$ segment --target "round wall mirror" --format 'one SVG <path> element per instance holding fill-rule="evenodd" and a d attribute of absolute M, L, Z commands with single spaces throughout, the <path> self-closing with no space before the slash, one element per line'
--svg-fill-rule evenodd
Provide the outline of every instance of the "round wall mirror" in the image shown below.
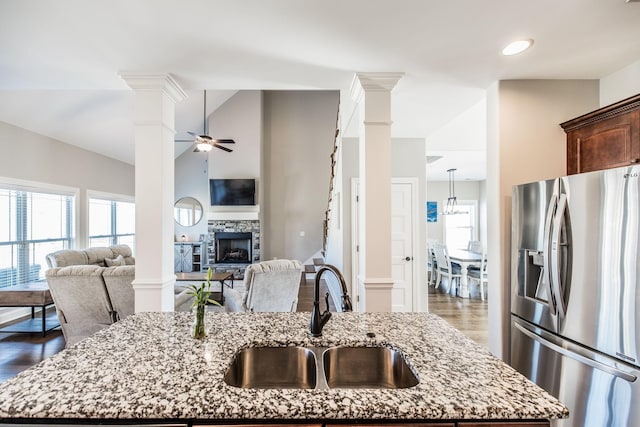
<path fill-rule="evenodd" d="M 196 225 L 201 219 L 203 215 L 203 208 L 199 201 L 192 197 L 183 197 L 176 201 L 174 208 L 174 218 L 177 223 L 182 226 L 187 227 Z"/>

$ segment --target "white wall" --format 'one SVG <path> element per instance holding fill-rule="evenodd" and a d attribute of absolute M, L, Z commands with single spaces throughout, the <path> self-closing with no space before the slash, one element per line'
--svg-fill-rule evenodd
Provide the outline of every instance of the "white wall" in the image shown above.
<path fill-rule="evenodd" d="M 265 91 L 263 101 L 264 114 L 262 187 L 264 201 L 261 205 L 262 223 L 262 259 L 281 258 L 294 258 L 303 262 L 322 248 L 324 214 L 327 207 L 331 161 L 330 156 L 334 143 L 339 97 L 339 91 Z"/>
<path fill-rule="evenodd" d="M 76 203 L 78 207 L 76 247 L 82 248 L 88 245 L 88 233 L 87 190 L 130 196 L 134 196 L 134 167 L 126 163 L 85 150 L 0 121 L 0 176 L 10 178 L 77 188 L 80 190 L 79 197 Z"/>
<path fill-rule="evenodd" d="M 606 106 L 621 100 L 640 93 L 640 60 L 639 60 L 607 76 L 603 77 L 600 81 L 600 107 Z"/>
<path fill-rule="evenodd" d="M 565 175 L 566 169 L 566 137 L 560 123 L 598 108 L 598 80 L 521 80 L 496 82 L 488 89 L 487 104 L 488 123 L 487 130 L 487 192 L 489 299 L 489 349 L 497 356 L 508 360 L 510 280 L 510 256 L 511 190 L 513 185 Z"/>
<path fill-rule="evenodd" d="M 433 222 L 427 223 L 427 238 L 444 242 L 444 220 L 440 213 L 444 208 L 443 203 L 449 196 L 449 183 L 441 181 L 427 181 L 427 201 L 436 201 L 438 204 L 438 215 L 437 222 Z M 478 226 L 479 230 L 485 229 L 478 234 L 478 238 L 482 241 L 482 233 L 486 233 L 486 220 L 482 211 L 483 205 L 486 209 L 486 200 L 482 200 L 482 194 L 481 189 L 485 181 L 455 181 L 455 194 L 458 202 L 465 200 L 474 200 L 478 201 Z M 482 242 L 486 245 L 486 240 Z"/>

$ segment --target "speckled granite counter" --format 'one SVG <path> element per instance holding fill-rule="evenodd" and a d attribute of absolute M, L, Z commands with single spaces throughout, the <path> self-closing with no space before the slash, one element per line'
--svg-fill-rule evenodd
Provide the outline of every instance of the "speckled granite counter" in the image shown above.
<path fill-rule="evenodd" d="M 94 420 L 211 420 L 217 423 L 244 420 L 408 420 L 449 419 L 550 419 L 567 416 L 567 409 L 555 399 L 437 317 L 429 314 L 353 313 L 334 314 L 324 329 L 323 338 L 308 337 L 309 313 L 208 313 L 209 336 L 203 342 L 192 339 L 188 333 L 192 319 L 189 313 L 142 313 L 123 320 L 0 385 L 0 422 L 22 419 Z M 316 390 L 292 389 L 245 389 L 229 386 L 222 380 L 227 367 L 238 347 L 274 345 L 328 346 L 347 344 L 370 345 L 389 344 L 403 352 L 419 377 L 420 383 L 415 387 L 404 389 L 338 389 Z M 375 332 L 375 338 L 366 338 L 366 332 Z"/>

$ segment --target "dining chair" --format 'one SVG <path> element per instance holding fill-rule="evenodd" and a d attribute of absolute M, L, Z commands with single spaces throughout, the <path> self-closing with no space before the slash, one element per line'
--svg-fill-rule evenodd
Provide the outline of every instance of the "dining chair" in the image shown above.
<path fill-rule="evenodd" d="M 434 245 L 433 249 L 437 265 L 436 272 L 437 274 L 435 287 L 436 289 L 441 285 L 443 277 L 448 278 L 449 286 L 446 291 L 448 293 L 452 290 L 452 286 L 456 286 L 453 289 L 457 290 L 462 275 L 460 266 L 451 262 L 445 245 L 438 243 Z"/>
<path fill-rule="evenodd" d="M 436 271 L 437 265 L 434 252 L 434 246 L 437 242 L 437 240 L 429 239 L 427 243 L 427 278 L 428 286 L 434 285 L 435 287 L 436 281 Z"/>
<path fill-rule="evenodd" d="M 483 253 L 484 248 L 483 247 L 482 243 L 479 241 L 474 241 L 470 240 L 468 244 L 467 250 L 477 253 Z"/>
<path fill-rule="evenodd" d="M 474 266 L 468 268 L 467 276 L 470 282 L 477 282 L 479 287 L 481 300 L 485 300 L 484 294 L 485 284 L 489 285 L 488 284 L 487 266 L 486 253 L 484 250 L 482 253 L 482 259 L 480 267 L 472 267 Z"/>

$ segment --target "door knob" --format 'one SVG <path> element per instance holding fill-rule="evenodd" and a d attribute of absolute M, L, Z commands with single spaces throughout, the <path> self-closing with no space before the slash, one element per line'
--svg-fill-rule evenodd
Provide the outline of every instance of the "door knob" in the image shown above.
<path fill-rule="evenodd" d="M 406 258 L 405 256 L 405 261 L 410 261 L 413 259 L 411 257 L 407 256 Z"/>

